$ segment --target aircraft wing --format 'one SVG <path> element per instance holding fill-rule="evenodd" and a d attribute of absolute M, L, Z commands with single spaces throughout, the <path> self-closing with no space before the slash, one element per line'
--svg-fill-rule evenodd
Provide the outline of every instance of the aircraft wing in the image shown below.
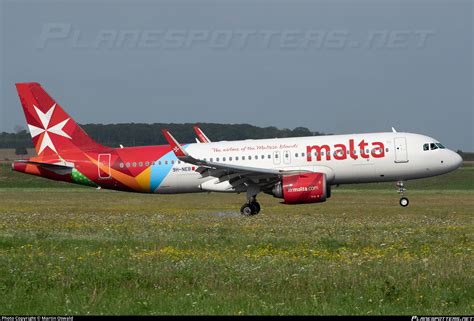
<path fill-rule="evenodd" d="M 198 172 L 204 177 L 212 176 L 218 178 L 220 182 L 227 181 L 236 187 L 243 184 L 247 184 L 251 183 L 259 186 L 262 188 L 272 186 L 283 176 L 307 172 L 309 171 L 295 170 L 286 171 L 275 169 L 270 169 L 228 164 L 212 162 L 195 158 L 182 148 L 180 144 L 176 140 L 165 128 L 163 133 L 178 159 L 184 162 L 198 166 L 196 170 Z"/>

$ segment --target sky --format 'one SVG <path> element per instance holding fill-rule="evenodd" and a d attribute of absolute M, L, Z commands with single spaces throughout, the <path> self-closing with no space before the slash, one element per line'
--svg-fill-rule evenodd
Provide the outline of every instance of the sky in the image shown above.
<path fill-rule="evenodd" d="M 362 0 L 300 1 L 296 0 L 252 1 L 245 0 L 101 1 L 0 1 L 0 131 L 11 132 L 26 125 L 14 83 L 36 81 L 79 123 L 168 122 L 192 122 L 242 123 L 283 128 L 306 127 L 314 131 L 338 134 L 390 131 L 392 126 L 398 130 L 423 134 L 434 137 L 453 150 L 474 151 L 473 24 L 473 1 L 405 0 Z"/>

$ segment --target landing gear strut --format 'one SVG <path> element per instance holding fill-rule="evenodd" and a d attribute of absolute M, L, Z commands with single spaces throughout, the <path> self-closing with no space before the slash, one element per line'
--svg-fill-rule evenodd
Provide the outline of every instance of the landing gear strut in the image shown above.
<path fill-rule="evenodd" d="M 407 197 L 405 197 L 406 188 L 404 187 L 404 183 L 403 181 L 399 181 L 396 183 L 397 189 L 398 187 L 398 192 L 401 196 L 401 197 L 399 202 L 402 207 L 406 207 L 409 205 L 409 201 Z"/>
<path fill-rule="evenodd" d="M 259 213 L 261 208 L 260 205 L 256 200 L 256 196 L 253 196 L 250 200 L 241 207 L 241 214 L 245 216 L 251 216 L 255 215 Z"/>
<path fill-rule="evenodd" d="M 241 214 L 245 216 L 251 216 L 255 215 L 259 213 L 261 208 L 259 203 L 257 202 L 256 197 L 260 190 L 259 186 L 254 184 L 250 184 L 247 188 L 246 195 L 247 202 L 241 207 Z"/>

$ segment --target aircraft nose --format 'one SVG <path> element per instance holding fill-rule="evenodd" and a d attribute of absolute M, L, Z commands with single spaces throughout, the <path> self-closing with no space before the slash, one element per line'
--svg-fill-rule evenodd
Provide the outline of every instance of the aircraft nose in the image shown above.
<path fill-rule="evenodd" d="M 460 167 L 462 165 L 463 161 L 462 157 L 457 153 L 453 151 L 452 150 L 453 156 L 453 167 L 454 165 L 456 169 Z"/>

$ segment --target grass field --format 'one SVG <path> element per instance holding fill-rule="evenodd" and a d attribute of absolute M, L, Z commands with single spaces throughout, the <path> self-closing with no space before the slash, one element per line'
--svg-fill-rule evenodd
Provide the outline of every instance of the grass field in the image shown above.
<path fill-rule="evenodd" d="M 408 182 L 410 207 L 401 209 L 393 184 L 370 184 L 335 188 L 329 201 L 321 204 L 286 206 L 270 196 L 259 196 L 263 211 L 255 217 L 241 217 L 238 211 L 243 200 L 243 195 L 206 194 L 160 196 L 107 191 L 58 183 L 11 172 L 7 166 L 0 172 L 0 292 L 0 314 L 323 314 L 474 314 L 474 166 L 466 166 L 451 174 L 425 180 Z"/>

